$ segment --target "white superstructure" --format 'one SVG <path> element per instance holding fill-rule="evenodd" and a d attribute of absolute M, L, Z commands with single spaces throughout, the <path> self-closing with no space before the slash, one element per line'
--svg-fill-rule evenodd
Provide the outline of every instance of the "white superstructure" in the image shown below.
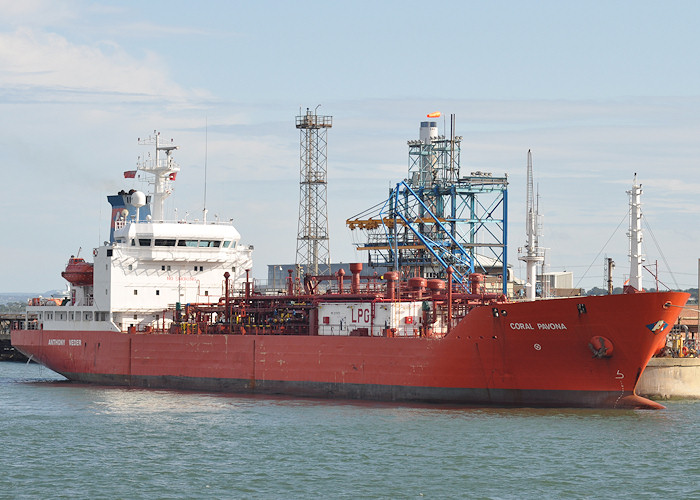
<path fill-rule="evenodd" d="M 112 207 L 112 230 L 109 242 L 93 250 L 94 264 L 89 284 L 70 284 L 69 296 L 62 305 L 45 301 L 43 305 L 29 305 L 27 315 L 37 315 L 37 328 L 56 330 L 80 330 L 147 331 L 157 326 L 166 327 L 174 318 L 163 313 L 178 303 L 183 305 L 192 302 L 217 302 L 224 294 L 224 272 L 230 273 L 229 284 L 234 290 L 242 286 L 246 269 L 252 268 L 252 246 L 240 245 L 240 235 L 231 222 L 164 220 L 163 201 L 172 191 L 172 183 L 179 169 L 171 154 L 178 147 L 171 144 L 162 147 L 157 136 L 152 140 L 141 143 L 156 144 L 156 160 L 138 163 L 138 171 L 152 175 L 153 194 L 149 197 L 135 190 L 108 197 Z M 166 157 L 161 159 L 160 152 L 166 152 Z"/>

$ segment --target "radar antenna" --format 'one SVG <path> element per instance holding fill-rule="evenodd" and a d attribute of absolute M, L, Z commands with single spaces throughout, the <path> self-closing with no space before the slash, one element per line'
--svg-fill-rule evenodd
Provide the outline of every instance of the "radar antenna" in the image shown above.
<path fill-rule="evenodd" d="M 179 146 L 175 145 L 172 138 L 170 144 L 162 144 L 159 132 L 154 131 L 154 135 L 142 140 L 139 138 L 138 143 L 144 145 L 155 145 L 155 159 L 149 159 L 138 162 L 137 169 L 154 175 L 153 183 L 154 187 L 153 191 L 152 212 L 153 221 L 164 221 L 164 201 L 172 192 L 171 181 L 175 180 L 177 173 L 181 169 L 174 160 L 172 156 L 173 151 L 179 149 Z M 166 158 L 161 158 L 160 152 L 165 152 Z"/>

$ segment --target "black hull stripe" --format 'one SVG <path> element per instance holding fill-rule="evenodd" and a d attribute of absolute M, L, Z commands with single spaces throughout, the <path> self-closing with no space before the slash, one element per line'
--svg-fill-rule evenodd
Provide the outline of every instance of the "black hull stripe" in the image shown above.
<path fill-rule="evenodd" d="M 393 402 L 418 402 L 443 404 L 509 406 L 606 408 L 629 407 L 622 399 L 627 396 L 632 396 L 632 392 L 536 390 L 464 388 L 417 387 L 370 384 L 352 384 L 302 381 L 281 381 L 182 377 L 176 376 L 137 376 L 78 373 L 65 373 L 66 377 L 74 381 L 93 384 L 140 388 L 163 389 L 244 394 L 283 395 L 302 397 Z"/>

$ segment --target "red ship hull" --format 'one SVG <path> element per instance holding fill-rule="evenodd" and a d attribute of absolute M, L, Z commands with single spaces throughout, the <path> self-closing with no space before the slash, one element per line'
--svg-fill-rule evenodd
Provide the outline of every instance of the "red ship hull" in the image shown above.
<path fill-rule="evenodd" d="M 689 294 L 666 292 L 548 300 L 533 302 L 495 304 L 475 308 L 443 338 L 404 338 L 303 335 L 240 335 L 230 334 L 198 335 L 89 331 L 13 330 L 11 343 L 26 355 L 70 379 L 82 382 L 125 386 L 389 401 L 409 401 L 485 405 L 636 408 L 659 408 L 663 406 L 634 394 L 636 384 L 650 357 L 665 344 L 666 334 L 675 322 Z M 610 357 L 592 357 L 591 339 L 602 335 L 613 347 Z"/>

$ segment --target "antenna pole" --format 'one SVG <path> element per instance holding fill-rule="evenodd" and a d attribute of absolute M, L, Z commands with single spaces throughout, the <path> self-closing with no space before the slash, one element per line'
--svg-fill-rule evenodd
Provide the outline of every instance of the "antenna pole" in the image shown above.
<path fill-rule="evenodd" d="M 205 116 L 205 148 L 204 171 L 204 190 L 203 213 L 203 221 L 206 222 L 207 210 L 206 206 L 207 190 L 207 170 L 208 148 L 208 120 Z"/>

